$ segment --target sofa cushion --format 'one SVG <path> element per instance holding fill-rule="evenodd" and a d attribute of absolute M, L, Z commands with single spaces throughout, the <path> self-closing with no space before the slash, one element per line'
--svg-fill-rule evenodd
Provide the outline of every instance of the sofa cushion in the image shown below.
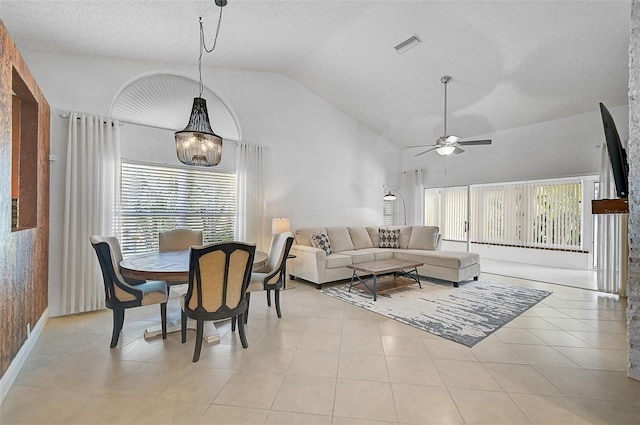
<path fill-rule="evenodd" d="M 453 251 L 436 251 L 414 250 L 396 250 L 394 253 L 394 258 L 404 260 L 422 262 L 425 264 L 435 266 L 458 269 L 470 266 L 479 263 L 479 255 L 476 253 Z"/>
<path fill-rule="evenodd" d="M 324 250 L 328 254 L 332 254 L 332 248 L 331 243 L 327 235 L 323 232 L 319 232 L 314 234 L 310 236 L 311 244 L 316 248 Z"/>
<path fill-rule="evenodd" d="M 313 246 L 311 243 L 311 235 L 322 232 L 326 233 L 326 229 L 323 227 L 306 227 L 304 228 L 300 228 L 296 230 L 294 236 L 295 240 L 295 244 L 300 245 L 309 246 Z"/>
<path fill-rule="evenodd" d="M 329 269 L 344 267 L 352 263 L 351 256 L 333 253 L 326 256 L 326 268 Z"/>
<path fill-rule="evenodd" d="M 364 263 L 365 262 L 374 261 L 375 257 L 373 252 L 368 252 L 364 250 L 353 250 L 349 251 L 341 251 L 340 254 L 345 255 L 351 256 L 352 264 Z"/>
<path fill-rule="evenodd" d="M 380 239 L 379 246 L 381 248 L 399 248 L 400 230 L 398 229 L 389 229 L 379 228 L 379 235 Z"/>
<path fill-rule="evenodd" d="M 404 249 L 408 249 L 409 244 L 412 230 L 412 226 L 387 226 L 384 228 L 393 230 L 396 229 L 400 231 L 399 248 Z"/>
<path fill-rule="evenodd" d="M 379 228 L 377 227 L 366 227 L 366 229 L 369 235 L 372 245 L 373 248 L 378 248 L 379 246 Z"/>
<path fill-rule="evenodd" d="M 349 227 L 347 228 L 353 244 L 354 248 L 355 249 L 373 248 L 373 244 L 367 230 L 364 226 L 359 226 L 357 227 Z"/>
<path fill-rule="evenodd" d="M 333 251 L 338 252 L 350 250 L 354 250 L 354 246 L 346 226 L 341 226 L 339 227 L 326 227 L 327 234 L 331 243 Z"/>
<path fill-rule="evenodd" d="M 378 248 L 366 248 L 358 251 L 363 252 L 370 252 L 374 256 L 373 260 L 383 260 L 392 259 L 394 256 L 394 249 Z"/>
<path fill-rule="evenodd" d="M 437 249 L 439 230 L 439 228 L 435 226 L 413 226 L 408 246 L 408 249 L 435 250 Z"/>

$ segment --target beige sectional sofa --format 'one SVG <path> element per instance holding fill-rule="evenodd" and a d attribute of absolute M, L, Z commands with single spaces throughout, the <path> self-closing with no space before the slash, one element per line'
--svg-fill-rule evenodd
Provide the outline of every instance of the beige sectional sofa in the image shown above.
<path fill-rule="evenodd" d="M 438 227 L 430 226 L 351 226 L 342 226 L 338 227 L 309 227 L 297 229 L 294 234 L 295 240 L 290 253 L 296 257 L 288 260 L 287 271 L 291 278 L 298 278 L 315 283 L 319 290 L 324 283 L 352 278 L 353 270 L 346 265 L 393 258 L 412 261 L 424 262 L 424 266 L 418 267 L 418 275 L 449 281 L 457 287 L 460 282 L 472 279 L 476 280 L 480 272 L 479 255 L 474 253 L 441 250 L 440 236 Z M 399 229 L 399 243 L 397 248 L 380 247 L 380 229 L 388 230 Z M 332 249 L 329 254 L 324 250 L 313 246 L 311 236 L 320 233 L 327 234 Z"/>

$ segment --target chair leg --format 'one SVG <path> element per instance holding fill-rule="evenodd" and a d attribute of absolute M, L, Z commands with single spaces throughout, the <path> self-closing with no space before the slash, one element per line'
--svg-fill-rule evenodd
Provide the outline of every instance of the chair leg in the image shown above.
<path fill-rule="evenodd" d="M 244 314 L 244 323 L 246 324 L 248 320 L 249 309 L 250 301 L 250 292 L 247 292 L 246 295 L 247 307 Z"/>
<path fill-rule="evenodd" d="M 187 317 L 186 314 L 183 309 L 181 312 L 181 338 L 182 338 L 181 342 L 184 343 L 186 342 Z"/>
<path fill-rule="evenodd" d="M 275 289 L 275 295 L 274 295 L 276 310 L 278 318 L 280 318 L 282 317 L 280 305 L 280 291 L 279 289 Z"/>
<path fill-rule="evenodd" d="M 234 332 L 235 332 L 236 324 L 236 320 L 237 320 L 239 316 L 233 316 L 231 319 L 231 331 Z"/>
<path fill-rule="evenodd" d="M 270 307 L 271 305 L 271 301 L 270 290 L 266 290 L 267 305 Z"/>
<path fill-rule="evenodd" d="M 244 349 L 248 348 L 248 342 L 247 340 L 245 327 L 243 321 L 244 320 L 238 320 L 238 328 L 241 342 L 242 346 Z"/>
<path fill-rule="evenodd" d="M 124 320 L 124 309 L 113 309 L 113 324 L 112 337 L 110 345 L 110 348 L 114 348 L 118 342 L 120 333 L 122 329 Z"/>
<path fill-rule="evenodd" d="M 160 307 L 161 311 L 161 319 L 162 335 L 163 339 L 167 339 L 167 321 L 166 310 L 167 304 L 165 303 L 161 303 Z"/>
<path fill-rule="evenodd" d="M 198 319 L 200 320 L 197 320 L 196 335 L 196 339 L 193 360 L 193 362 L 197 362 L 199 359 L 202 345 L 203 335 L 203 329 L 204 325 L 203 320 Z"/>

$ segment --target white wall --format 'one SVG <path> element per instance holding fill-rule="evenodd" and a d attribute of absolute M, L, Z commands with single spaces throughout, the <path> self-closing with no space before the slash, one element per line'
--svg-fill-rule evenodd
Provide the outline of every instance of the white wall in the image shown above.
<path fill-rule="evenodd" d="M 266 145 L 266 194 L 267 206 L 264 238 L 268 244 L 271 217 L 290 217 L 292 226 L 374 224 L 382 222 L 382 190 L 384 184 L 398 184 L 402 151 L 293 80 L 283 74 L 223 69 L 203 69 L 204 84 L 223 99 L 236 116 L 244 141 Z M 66 121 L 58 116 L 59 112 L 75 111 L 107 116 L 114 97 L 123 85 L 140 75 L 155 71 L 181 73 L 197 77 L 195 65 L 182 68 L 159 64 L 24 51 L 23 56 L 52 107 L 51 153 L 58 157 L 51 167 L 50 306 L 52 317 L 59 314 L 61 271 L 61 234 L 63 214 Z M 172 132 L 125 124 L 121 129 L 122 158 L 178 165 Z M 221 168 L 235 169 L 234 146 L 226 143 Z"/>

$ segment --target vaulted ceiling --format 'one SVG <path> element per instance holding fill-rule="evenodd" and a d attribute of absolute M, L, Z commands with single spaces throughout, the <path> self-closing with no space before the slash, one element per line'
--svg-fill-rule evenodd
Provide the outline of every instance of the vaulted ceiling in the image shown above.
<path fill-rule="evenodd" d="M 204 66 L 279 72 L 288 75 L 400 147 L 431 143 L 443 132 L 443 87 L 439 79 L 446 74 L 454 78 L 448 89 L 449 106 L 448 131 L 464 138 L 597 110 L 599 101 L 611 107 L 627 104 L 630 1 L 396 1 L 230 0 L 223 10 L 221 31 L 215 52 L 202 58 Z M 64 1 L 0 0 L 0 16 L 20 49 L 48 51 L 169 63 L 196 63 L 199 49 L 198 17 L 202 15 L 208 44 L 212 43 L 219 10 L 213 0 L 139 1 L 120 0 Z M 416 34 L 423 42 L 399 55 L 393 46 Z"/>

